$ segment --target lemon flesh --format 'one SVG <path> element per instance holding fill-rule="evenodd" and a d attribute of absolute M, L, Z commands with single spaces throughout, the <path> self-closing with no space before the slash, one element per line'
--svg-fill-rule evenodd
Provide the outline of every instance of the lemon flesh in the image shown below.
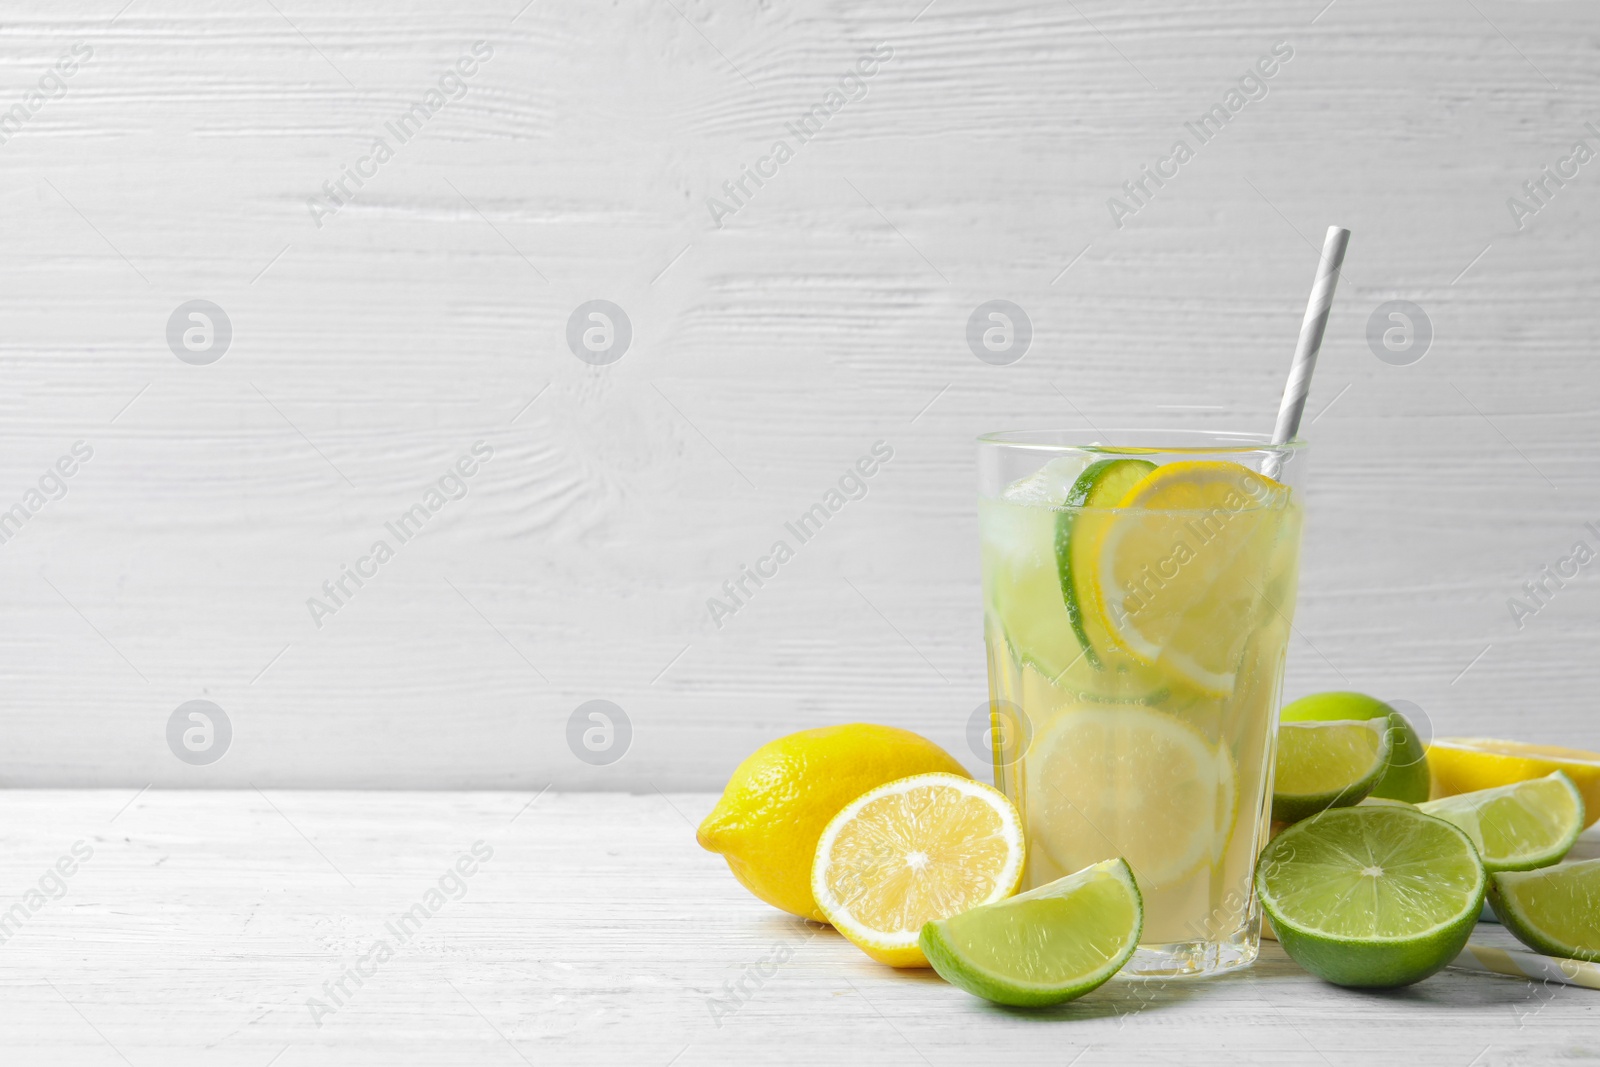
<path fill-rule="evenodd" d="M 1271 841 L 1259 857 L 1256 873 L 1256 891 L 1282 946 L 1296 962 L 1325 980 L 1343 986 L 1385 988 L 1417 982 L 1447 965 L 1467 942 L 1481 911 L 1487 879 L 1470 838 L 1457 827 L 1405 804 L 1334 808 L 1290 826 Z"/>
<path fill-rule="evenodd" d="M 1125 860 L 1107 860 L 1005 901 L 980 907 L 924 925 L 918 943 L 935 970 L 947 981 L 975 995 L 999 1004 L 1034 1007 L 1056 1004 L 1084 995 L 1108 980 L 1126 963 L 1138 946 L 1143 917 L 1139 890 Z"/>
<path fill-rule="evenodd" d="M 1600 858 L 1526 872 L 1501 872 L 1491 875 L 1490 902 L 1497 917 L 1518 939 L 1542 954 L 1600 963 L 1600 864 Z"/>
<path fill-rule="evenodd" d="M 1457 825 L 1473 840 L 1487 871 L 1524 871 L 1556 864 L 1571 849 L 1586 822 L 1583 798 L 1568 776 L 1558 770 L 1543 778 L 1448 797 L 1418 805 L 1419 809 Z"/>
<path fill-rule="evenodd" d="M 1015 807 L 997 789 L 947 773 L 912 776 L 872 790 L 845 807 L 827 826 L 818 843 L 812 870 L 812 891 L 826 920 L 871 957 L 897 967 L 929 966 L 917 942 L 924 924 L 1009 897 L 1020 883 L 1024 858 L 1022 824 Z"/>
<path fill-rule="evenodd" d="M 1080 707 L 1060 712 L 1049 729 L 1034 738 L 1026 784 L 1031 843 L 1061 870 L 1073 871 L 1119 854 L 1127 860 L 1145 893 L 1180 881 L 1222 852 L 1236 817 L 1236 788 L 1232 762 L 1189 723 L 1166 713 L 1140 707 Z"/>
<path fill-rule="evenodd" d="M 1354 805 L 1369 795 L 1385 773 L 1391 749 L 1389 721 L 1386 715 L 1363 722 L 1326 722 L 1284 723 L 1279 729 L 1272 816 L 1275 821 L 1294 822 L 1329 808 Z"/>
<path fill-rule="evenodd" d="M 960 763 L 936 744 L 914 733 L 889 726 L 856 723 L 801 731 L 765 744 L 736 768 L 719 802 L 698 828 L 696 841 L 707 850 L 722 854 L 735 878 L 760 900 L 807 919 L 826 921 L 811 891 L 811 870 L 819 838 L 829 821 L 852 800 L 880 785 L 912 775 L 931 772 L 967 775 Z"/>
<path fill-rule="evenodd" d="M 1161 465 L 1133 486 L 1102 524 L 1096 558 L 1094 606 L 1114 641 L 1139 660 L 1216 697 L 1232 694 L 1244 646 L 1267 612 L 1282 607 L 1269 600 L 1269 588 L 1291 531 L 1297 537 L 1298 526 L 1283 521 L 1291 504 L 1289 488 L 1237 463 L 1187 460 Z"/>

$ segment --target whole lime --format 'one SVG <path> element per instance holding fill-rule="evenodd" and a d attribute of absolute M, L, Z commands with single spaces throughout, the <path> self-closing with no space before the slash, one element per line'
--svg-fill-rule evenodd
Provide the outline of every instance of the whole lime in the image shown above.
<path fill-rule="evenodd" d="M 1366 720 L 1388 715 L 1392 729 L 1390 766 L 1369 796 L 1421 804 L 1429 799 L 1430 782 L 1425 745 L 1411 724 L 1391 706 L 1373 697 L 1356 692 L 1334 691 L 1305 696 L 1283 707 L 1279 718 L 1283 722 Z"/>

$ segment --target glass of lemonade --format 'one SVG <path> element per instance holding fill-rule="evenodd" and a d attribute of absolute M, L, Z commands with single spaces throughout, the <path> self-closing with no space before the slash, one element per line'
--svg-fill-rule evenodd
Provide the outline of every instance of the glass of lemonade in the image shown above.
<path fill-rule="evenodd" d="M 1042 885 L 1102 859 L 1122 856 L 1133 870 L 1145 903 L 1141 945 L 1123 974 L 1170 977 L 1215 973 L 1250 964 L 1259 950 L 1260 914 L 1252 889 L 1252 871 L 1270 819 L 1277 705 L 1296 592 L 1305 452 L 1302 442 L 1272 445 L 1265 436 L 1200 432 L 1112 432 L 1093 444 L 1084 433 L 1027 430 L 980 437 L 980 528 L 995 782 L 1022 811 L 1029 855 L 1023 888 Z"/>

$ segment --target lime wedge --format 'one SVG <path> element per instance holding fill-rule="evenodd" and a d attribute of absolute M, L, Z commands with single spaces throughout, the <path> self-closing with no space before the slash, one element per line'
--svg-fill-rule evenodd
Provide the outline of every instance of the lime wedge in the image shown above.
<path fill-rule="evenodd" d="M 1282 722 L 1349 720 L 1364 720 L 1382 715 L 1390 720 L 1392 749 L 1388 769 L 1370 795 L 1418 804 L 1429 799 L 1430 785 L 1426 747 L 1415 729 L 1402 714 L 1388 704 L 1361 693 L 1342 691 L 1308 694 L 1283 707 L 1279 715 Z"/>
<path fill-rule="evenodd" d="M 1422 980 L 1448 964 L 1467 942 L 1481 911 L 1487 879 L 1470 838 L 1456 826 L 1407 806 L 1383 805 L 1331 809 L 1289 827 L 1270 842 L 1258 861 L 1255 880 L 1258 895 L 1285 951 L 1305 969 L 1331 983 L 1344 986 L 1388 988 Z"/>
<path fill-rule="evenodd" d="M 1058 513 L 1056 521 L 1055 550 L 1061 588 L 1071 625 L 1091 667 L 1104 668 L 1112 643 L 1098 621 L 1101 613 L 1091 610 L 1097 590 L 1093 580 L 1095 555 L 1100 529 L 1092 516 L 1084 516 L 1082 509 L 1115 507 L 1156 465 L 1150 461 L 1131 459 L 1107 459 L 1093 462 L 1081 472 L 1069 491 L 1063 506 L 1069 509 Z"/>
<path fill-rule="evenodd" d="M 1543 954 L 1600 963 L 1600 924 L 1596 920 L 1596 900 L 1600 900 L 1600 858 L 1525 872 L 1499 872 L 1491 875 L 1490 904 L 1503 925 L 1524 943 Z"/>
<path fill-rule="evenodd" d="M 923 925 L 918 942 L 936 972 L 948 982 L 976 996 L 1004 1005 L 1040 1007 L 1075 999 L 1103 984 L 1125 964 L 1138 946 L 1143 917 L 1141 897 L 1128 865 L 1121 858 L 1102 862 L 1015 897 Z"/>
<path fill-rule="evenodd" d="M 1385 773 L 1391 749 L 1389 721 L 1386 716 L 1359 722 L 1350 721 L 1285 723 L 1279 727 L 1275 783 L 1271 813 L 1275 821 L 1294 822 L 1329 808 L 1354 805 L 1370 794 Z"/>
<path fill-rule="evenodd" d="M 1472 839 L 1488 872 L 1525 871 L 1555 864 L 1569 851 L 1585 824 L 1585 805 L 1574 783 L 1560 770 L 1541 778 L 1452 796 L 1418 805 L 1419 809 L 1458 826 Z"/>

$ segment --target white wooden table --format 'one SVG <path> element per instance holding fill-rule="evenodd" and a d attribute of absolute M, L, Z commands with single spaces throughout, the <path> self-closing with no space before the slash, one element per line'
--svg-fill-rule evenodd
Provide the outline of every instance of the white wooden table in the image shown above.
<path fill-rule="evenodd" d="M 1213 981 L 1155 984 L 1116 981 L 1074 1004 L 1040 1014 L 1005 1011 L 973 999 L 926 973 L 896 973 L 874 964 L 830 931 L 780 915 L 743 892 L 718 858 L 695 846 L 691 827 L 712 805 L 712 795 L 17 790 L 0 794 L 0 1063 L 186 1065 L 621 1063 L 625 1065 L 780 1062 L 949 1064 L 1262 1063 L 1473 1065 L 1544 1062 L 1592 1054 L 1600 992 L 1451 970 L 1399 993 L 1336 990 L 1306 975 L 1269 942 L 1253 970 Z M 749 995 L 730 1011 L 715 1007 L 741 982 Z"/>

